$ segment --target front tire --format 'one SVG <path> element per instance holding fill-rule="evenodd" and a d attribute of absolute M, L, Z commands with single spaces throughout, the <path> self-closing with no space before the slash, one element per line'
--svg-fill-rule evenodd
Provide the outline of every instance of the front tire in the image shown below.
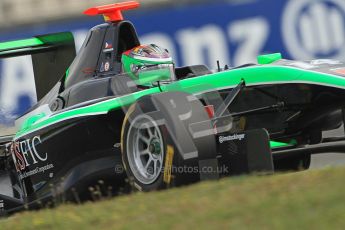
<path fill-rule="evenodd" d="M 199 167 L 199 160 L 216 159 L 216 147 L 214 134 L 195 137 L 190 130 L 190 125 L 201 123 L 201 130 L 208 130 L 213 131 L 212 125 L 204 108 L 200 101 L 193 96 L 179 92 L 173 93 L 163 93 L 143 97 L 130 107 L 123 122 L 121 137 L 122 156 L 124 165 L 129 179 L 132 186 L 135 190 L 148 191 L 162 189 L 169 187 L 192 183 L 200 180 Z M 191 157 L 187 158 L 182 154 L 186 151 Z M 187 167 L 194 170 L 183 171 Z M 193 158 L 191 153 L 196 154 Z"/>
<path fill-rule="evenodd" d="M 161 188 L 160 184 L 162 184 L 162 170 L 167 148 L 166 143 L 166 137 L 162 134 L 162 130 L 153 118 L 145 114 L 137 114 L 134 118 L 126 127 L 125 148 L 126 153 L 124 159 L 125 163 L 128 168 L 127 171 L 130 177 L 134 178 L 135 187 L 141 189 L 145 186 L 145 190 L 157 189 Z"/>

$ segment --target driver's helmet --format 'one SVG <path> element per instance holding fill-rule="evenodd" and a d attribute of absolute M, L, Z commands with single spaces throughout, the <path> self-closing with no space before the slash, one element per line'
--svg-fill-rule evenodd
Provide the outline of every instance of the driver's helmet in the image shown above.
<path fill-rule="evenodd" d="M 170 55 L 167 50 L 160 47 L 154 44 L 148 45 L 141 45 L 124 52 L 122 55 L 123 72 L 127 73 L 133 80 L 137 80 L 145 84 L 150 82 L 150 78 L 153 81 L 161 80 L 162 81 L 169 81 L 175 79 L 174 64 L 172 59 Z"/>

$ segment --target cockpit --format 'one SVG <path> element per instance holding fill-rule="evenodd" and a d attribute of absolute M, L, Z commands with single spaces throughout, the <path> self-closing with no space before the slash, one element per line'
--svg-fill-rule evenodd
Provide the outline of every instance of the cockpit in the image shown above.
<path fill-rule="evenodd" d="M 65 78 L 64 87 L 66 89 L 77 83 L 87 80 L 92 79 L 93 77 L 105 74 L 120 74 L 122 69 L 121 60 L 121 56 L 124 51 L 140 45 L 140 43 L 133 25 L 127 21 L 122 21 L 117 23 L 105 23 L 97 26 L 91 29 L 88 34 L 77 56 L 72 63 Z"/>

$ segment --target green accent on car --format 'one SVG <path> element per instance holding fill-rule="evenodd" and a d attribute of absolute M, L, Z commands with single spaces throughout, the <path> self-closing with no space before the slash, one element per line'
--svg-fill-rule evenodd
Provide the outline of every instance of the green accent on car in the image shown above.
<path fill-rule="evenodd" d="M 131 94 L 109 100 L 91 105 L 54 114 L 48 118 L 41 121 L 36 118 L 32 118 L 32 120 L 27 120 L 22 126 L 20 130 L 16 134 L 15 138 L 19 138 L 21 136 L 25 135 L 26 133 L 66 119 L 74 117 L 85 116 L 89 115 L 102 114 L 106 113 L 111 110 L 117 108 L 121 108 L 121 107 L 130 105 L 141 97 L 143 96 L 160 92 L 159 87 L 153 88 L 141 91 Z"/>
<path fill-rule="evenodd" d="M 25 39 L 13 41 L 11 41 L 0 43 L 0 51 L 3 51 L 7 50 L 23 48 L 28 47 L 39 46 L 45 44 L 40 39 L 36 38 L 28 38 L 30 39 Z"/>
<path fill-rule="evenodd" d="M 268 84 L 304 83 L 329 86 L 341 88 L 345 88 L 345 77 L 344 77 L 291 67 L 268 65 L 256 66 L 225 71 L 178 81 L 165 85 L 161 85 L 161 91 L 179 91 L 194 94 L 199 94 L 207 91 L 211 91 L 234 87 L 240 83 L 243 78 L 247 86 L 253 85 Z M 105 101 L 80 108 L 53 114 L 48 118 L 37 122 L 29 126 L 23 127 L 16 133 L 16 138 L 19 138 L 29 132 L 71 117 L 91 115 L 97 113 L 106 113 L 111 110 L 119 109 L 123 106 L 129 105 L 133 103 L 142 96 L 160 92 L 159 88 L 155 87 Z"/>
<path fill-rule="evenodd" d="M 295 146 L 297 143 L 297 141 L 293 139 L 288 143 L 281 142 L 275 141 L 270 141 L 270 145 L 271 149 L 276 148 L 288 147 Z"/>
<path fill-rule="evenodd" d="M 46 116 L 46 114 L 44 113 L 39 113 L 41 114 L 34 115 L 26 119 L 22 125 L 22 129 L 24 130 L 27 129 L 35 123 L 42 118 Z"/>
<path fill-rule="evenodd" d="M 261 55 L 257 57 L 258 64 L 262 64 L 262 65 L 266 64 L 270 64 L 278 60 L 282 59 L 282 54 L 280 53 L 272 53 L 274 54 Z"/>
<path fill-rule="evenodd" d="M 70 68 L 68 68 L 65 73 L 65 79 L 69 76 Z"/>

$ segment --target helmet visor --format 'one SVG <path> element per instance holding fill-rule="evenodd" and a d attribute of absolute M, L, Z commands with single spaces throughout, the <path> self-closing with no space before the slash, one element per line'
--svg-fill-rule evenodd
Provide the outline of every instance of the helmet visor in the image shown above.
<path fill-rule="evenodd" d="M 152 82 L 153 80 L 158 81 L 174 80 L 175 79 L 174 66 L 173 64 L 156 64 L 148 65 L 150 64 L 140 65 L 132 64 L 131 66 L 131 70 L 134 75 L 139 79 L 142 81 L 148 82 Z"/>

